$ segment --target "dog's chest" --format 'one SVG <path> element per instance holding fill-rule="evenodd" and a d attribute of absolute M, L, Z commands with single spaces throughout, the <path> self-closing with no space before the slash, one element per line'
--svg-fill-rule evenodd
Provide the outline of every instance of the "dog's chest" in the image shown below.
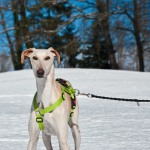
<path fill-rule="evenodd" d="M 44 126 L 44 130 L 45 134 L 50 135 L 56 135 L 56 132 L 54 122 L 52 118 L 46 115 L 44 118 L 43 122 Z"/>

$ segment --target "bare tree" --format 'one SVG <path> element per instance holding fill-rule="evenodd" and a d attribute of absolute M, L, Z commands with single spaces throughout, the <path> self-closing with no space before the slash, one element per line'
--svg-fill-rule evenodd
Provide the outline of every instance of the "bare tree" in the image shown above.
<path fill-rule="evenodd" d="M 117 69 L 119 68 L 117 62 L 116 63 L 115 53 L 113 45 L 110 34 L 109 23 L 109 16 L 107 15 L 109 12 L 110 11 L 109 4 L 110 3 L 109 0 L 106 1 L 106 2 L 103 0 L 96 0 L 97 6 L 97 10 L 98 8 L 99 14 L 100 12 L 103 18 L 101 22 L 103 28 L 105 39 L 107 50 L 111 66 L 112 69 Z"/>
<path fill-rule="evenodd" d="M 58 4 L 56 3 L 61 3 L 65 2 L 69 4 L 74 10 L 73 11 L 73 15 L 68 19 L 67 19 L 55 29 L 53 30 L 43 30 L 44 33 L 55 33 L 59 31 L 65 30 L 66 26 L 78 19 L 82 19 L 81 18 L 86 20 L 97 19 L 95 18 L 99 19 L 99 22 L 103 24 L 102 25 L 104 32 L 107 49 L 107 54 L 108 52 L 109 59 L 111 66 L 112 69 L 118 69 L 118 65 L 116 61 L 114 47 L 113 49 L 113 44 L 110 36 L 109 23 L 109 16 L 111 16 L 116 10 L 111 12 L 109 8 L 109 0 L 105 3 L 103 0 L 96 0 L 96 2 L 92 2 L 88 0 L 74 0 L 80 2 L 84 4 L 89 4 L 84 7 L 78 6 L 73 5 L 69 0 L 62 0 L 58 1 L 46 1 L 41 4 L 42 5 L 46 4 L 45 3 L 52 6 Z M 97 12 L 93 12 L 85 13 L 89 8 L 94 8 L 98 10 Z M 61 15 L 59 15 L 55 17 L 60 17 L 63 15 L 59 14 Z M 80 38 L 79 40 L 81 40 Z"/>
<path fill-rule="evenodd" d="M 128 22 L 131 22 L 133 24 L 129 24 L 125 23 L 120 25 L 121 26 L 117 26 L 117 29 L 126 31 L 130 32 L 134 36 L 137 48 L 137 54 L 139 62 L 139 71 L 144 71 L 144 49 L 143 44 L 146 39 L 145 35 L 146 33 L 145 12 L 144 14 L 145 9 L 146 1 L 141 4 L 138 0 L 133 0 L 131 5 L 131 2 L 125 2 L 120 9 L 123 12 L 119 13 L 122 15 L 126 15 L 129 19 L 131 21 L 128 21 Z M 143 37 L 141 36 L 142 34 L 143 36 Z M 126 19 L 126 23 L 127 22 L 127 21 Z M 132 6 L 134 7 L 131 7 Z"/>
<path fill-rule="evenodd" d="M 13 65 L 15 70 L 19 70 L 23 68 L 23 64 L 21 64 L 21 56 L 20 58 L 23 48 L 23 47 L 24 42 L 27 48 L 33 47 L 33 46 L 32 42 L 25 42 L 28 40 L 29 34 L 29 28 L 26 17 L 26 13 L 25 13 L 28 0 L 12 0 L 7 3 L 3 2 L 0 6 L 0 13 L 1 19 L 0 23 L 2 26 L 3 30 L 0 34 L 5 34 L 8 42 L 8 45 L 6 45 L 10 48 L 10 52 Z M 6 14 L 10 14 L 13 15 L 13 19 L 12 20 L 14 27 L 8 28 L 7 30 L 8 25 L 8 21 L 5 20 L 9 20 L 9 15 Z M 11 31 L 14 30 L 13 34 L 10 34 L 10 30 Z"/>
<path fill-rule="evenodd" d="M 0 72 L 5 72 L 10 70 L 12 66 L 11 58 L 4 53 L 1 53 L 0 56 Z"/>
<path fill-rule="evenodd" d="M 148 12 L 149 9 L 148 0 L 132 0 L 132 5 L 130 1 L 125 1 L 127 0 L 119 1 L 121 5 L 118 4 L 112 7 L 112 0 L 97 0 L 93 1 L 85 0 L 72 0 L 75 1 L 80 2 L 80 5 L 73 4 L 71 0 L 47 0 L 39 1 L 35 0 L 36 5 L 36 9 L 43 7 L 43 6 L 49 9 L 47 12 L 53 7 L 59 4 L 66 3 L 72 8 L 71 12 L 66 10 L 64 13 L 59 13 L 55 14 L 55 18 L 59 18 L 64 16 L 70 15 L 68 18 L 64 17 L 64 20 L 57 25 L 52 28 L 50 27 L 54 24 L 44 25 L 40 28 L 36 24 L 32 24 L 32 20 L 28 20 L 29 19 L 26 15 L 27 6 L 28 0 L 11 0 L 11 5 L 0 6 L 0 14 L 2 18 L 0 22 L 4 30 L 0 32 L 0 34 L 6 34 L 13 62 L 13 64 L 16 60 L 19 61 L 19 57 L 22 50 L 23 45 L 28 48 L 33 47 L 33 43 L 37 42 L 40 38 L 44 38 L 47 42 L 50 38 L 50 37 L 59 32 L 64 32 L 67 26 L 74 22 L 76 20 L 81 18 L 84 23 L 89 20 L 90 23 L 83 26 L 78 29 L 79 32 L 78 37 L 70 39 L 68 43 L 68 40 L 63 46 L 57 47 L 60 51 L 71 56 L 70 58 L 78 55 L 79 51 L 78 52 L 79 47 L 86 47 L 88 44 L 88 37 L 90 30 L 92 21 L 97 20 L 95 24 L 101 24 L 103 29 L 104 37 L 106 43 L 106 47 L 108 55 L 108 60 L 110 63 L 112 69 L 124 68 L 124 62 L 127 57 L 132 59 L 128 68 L 136 70 L 139 68 L 140 71 L 144 71 L 144 56 L 146 60 L 150 59 L 148 54 L 149 52 L 149 42 L 148 27 L 150 24 Z M 6 20 L 4 15 L 6 11 L 11 11 L 14 15 L 14 26 L 8 28 Z M 115 35 L 116 29 L 114 33 L 112 26 L 113 24 L 117 30 L 118 34 L 115 38 L 117 38 L 117 42 L 114 42 L 113 36 Z M 14 29 L 14 38 L 12 41 L 12 36 L 8 33 Z M 114 21 L 119 20 L 120 22 L 118 25 L 111 23 L 112 19 Z M 118 55 L 118 59 L 115 58 L 115 53 Z M 30 8 L 34 10 L 35 4 Z M 18 52 L 17 56 L 12 52 Z M 121 19 L 117 16 L 120 16 L 124 19 Z M 51 45 L 51 42 L 49 41 L 48 45 Z M 76 63 L 74 60 L 73 67 Z M 43 22 L 47 22 L 46 18 Z M 82 27 L 86 28 L 84 31 Z M 111 18 L 116 15 L 117 17 Z M 95 11 L 91 11 L 92 8 Z M 34 13 L 32 15 L 34 19 Z M 19 18 L 15 17 L 15 16 L 19 16 Z M 128 46 L 129 49 L 127 49 L 127 44 Z M 121 7 L 116 7 L 119 5 Z M 30 26 L 30 21 L 32 25 Z M 133 66 L 130 64 L 133 63 Z M 126 37 L 126 41 L 124 40 Z"/>
<path fill-rule="evenodd" d="M 0 24 L 2 25 L 4 32 L 1 32 L 6 34 L 6 36 L 9 46 L 11 55 L 11 58 L 14 65 L 15 62 L 15 57 L 13 43 L 11 38 L 8 32 L 10 31 L 8 30 L 7 30 L 6 26 L 6 22 L 4 16 L 4 15 L 6 12 L 6 10 L 2 10 L 2 7 L 0 7 L 0 11 L 1 19 Z"/>

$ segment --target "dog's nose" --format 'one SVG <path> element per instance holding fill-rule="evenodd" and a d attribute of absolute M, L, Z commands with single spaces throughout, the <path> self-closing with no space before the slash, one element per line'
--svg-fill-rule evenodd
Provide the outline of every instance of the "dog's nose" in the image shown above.
<path fill-rule="evenodd" d="M 40 78 L 42 78 L 45 72 L 44 71 L 42 68 L 39 68 L 37 71 L 37 76 Z"/>

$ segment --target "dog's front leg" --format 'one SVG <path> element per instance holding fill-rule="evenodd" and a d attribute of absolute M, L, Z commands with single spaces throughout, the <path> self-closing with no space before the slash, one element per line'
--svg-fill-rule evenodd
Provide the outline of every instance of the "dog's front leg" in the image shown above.
<path fill-rule="evenodd" d="M 57 123 L 57 136 L 59 144 L 59 146 L 60 150 L 70 150 L 69 146 L 67 145 L 68 131 L 68 124 L 66 123 L 63 124 L 61 121 Z"/>
<path fill-rule="evenodd" d="M 36 121 L 36 116 L 35 111 L 32 111 L 30 115 L 30 117 L 28 127 L 30 139 L 28 145 L 28 149 L 26 150 L 36 150 L 38 140 L 40 131 L 38 123 Z"/>
<path fill-rule="evenodd" d="M 44 144 L 47 149 L 48 150 L 53 150 L 51 142 L 51 136 L 50 135 L 46 135 L 43 130 L 42 132 L 42 136 Z"/>

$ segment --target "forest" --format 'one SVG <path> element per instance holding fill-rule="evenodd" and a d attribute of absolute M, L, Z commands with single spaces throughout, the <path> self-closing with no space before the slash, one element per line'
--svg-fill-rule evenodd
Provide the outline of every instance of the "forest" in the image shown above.
<path fill-rule="evenodd" d="M 0 72 L 27 69 L 31 68 L 30 59 L 26 60 L 25 65 L 21 64 L 21 55 L 22 51 L 28 48 L 45 49 L 52 47 L 59 52 L 62 61 L 58 67 L 55 60 L 54 63 L 56 67 L 65 68 L 90 68 L 105 69 L 124 70 L 128 70 L 144 72 L 150 72 L 150 0 L 70 0 L 6 0 L 8 1 L 1 0 L 0 4 Z"/>

